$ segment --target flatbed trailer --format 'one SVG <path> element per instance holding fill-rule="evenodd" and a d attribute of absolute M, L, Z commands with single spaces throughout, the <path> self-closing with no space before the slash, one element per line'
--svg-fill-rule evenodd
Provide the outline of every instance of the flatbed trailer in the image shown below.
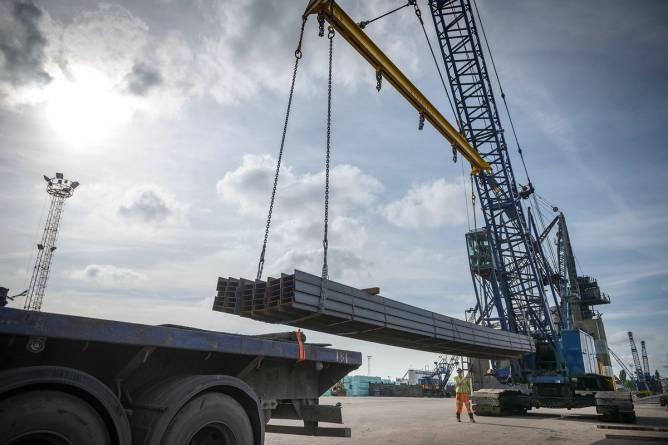
<path fill-rule="evenodd" d="M 265 432 L 325 436 L 350 437 L 349 428 L 319 426 L 319 422 L 343 424 L 340 405 L 319 405 L 319 396 L 344 376 L 361 365 L 361 354 L 303 342 L 302 332 L 249 336 L 168 325 L 156 326 L 0 307 L 0 444 L 168 444 L 263 444 Z M 303 426 L 272 425 L 270 419 L 303 420 Z"/>

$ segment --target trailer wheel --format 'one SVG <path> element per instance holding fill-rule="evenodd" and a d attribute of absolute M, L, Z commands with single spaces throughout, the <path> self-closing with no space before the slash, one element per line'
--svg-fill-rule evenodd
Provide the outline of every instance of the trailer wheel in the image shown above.
<path fill-rule="evenodd" d="M 10 445 L 68 445 L 91 444 L 110 445 L 110 440 L 108 431 L 102 419 L 92 406 L 84 401 L 72 395 L 60 391 L 38 390 L 14 395 L 0 401 L 0 443 Z"/>
<path fill-rule="evenodd" d="M 174 417 L 161 442 L 167 445 L 249 445 L 253 444 L 253 431 L 249 418 L 241 405 L 231 397 L 221 393 L 208 393 L 197 397 L 186 404 Z"/>

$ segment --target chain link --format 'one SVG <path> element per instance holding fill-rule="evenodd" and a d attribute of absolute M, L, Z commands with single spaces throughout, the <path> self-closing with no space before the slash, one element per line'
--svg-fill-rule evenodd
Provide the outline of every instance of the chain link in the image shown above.
<path fill-rule="evenodd" d="M 301 49 L 305 26 L 307 18 L 303 16 L 301 27 L 299 41 L 294 54 L 295 58 L 290 90 L 281 140 L 274 178 L 270 202 L 265 230 L 263 243 L 258 265 L 258 269 L 256 279 L 260 280 L 262 276 L 269 233 L 280 171 L 290 113 L 299 61 L 302 57 L 302 53 Z"/>
<path fill-rule="evenodd" d="M 376 90 L 379 92 L 381 90 L 382 84 L 383 74 L 382 76 L 382 71 L 378 70 L 377 72 L 376 70 L 376 81 L 377 79 Z"/>
<path fill-rule="evenodd" d="M 420 112 L 419 115 L 419 119 L 418 130 L 423 130 L 424 126 L 425 118 L 425 116 L 423 112 Z"/>
<path fill-rule="evenodd" d="M 331 132 L 332 94 L 333 39 L 335 34 L 334 27 L 328 26 L 329 52 L 328 90 L 327 105 L 326 142 L 325 177 L 324 216 L 323 254 L 323 260 L 321 286 L 320 305 L 320 309 L 324 308 L 327 296 L 327 282 L 329 278 L 328 269 L 328 226 L 330 185 L 329 181 L 330 173 Z"/>

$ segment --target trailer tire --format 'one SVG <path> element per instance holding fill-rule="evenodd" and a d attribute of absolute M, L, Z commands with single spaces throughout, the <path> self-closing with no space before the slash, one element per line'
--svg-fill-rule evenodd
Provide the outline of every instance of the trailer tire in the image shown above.
<path fill-rule="evenodd" d="M 111 443 L 109 433 L 103 420 L 94 408 L 80 398 L 64 392 L 49 390 L 35 390 L 10 396 L 0 401 L 0 443 L 8 445 L 51 444 L 70 444 L 74 445 L 85 444 L 107 445 Z"/>
<path fill-rule="evenodd" d="M 172 420 L 163 437 L 161 443 L 165 445 L 181 445 L 195 443 L 203 443 L 221 445 L 250 445 L 254 443 L 251 423 L 244 409 L 238 402 L 228 395 L 212 392 L 203 394 L 195 398 L 182 407 Z"/>

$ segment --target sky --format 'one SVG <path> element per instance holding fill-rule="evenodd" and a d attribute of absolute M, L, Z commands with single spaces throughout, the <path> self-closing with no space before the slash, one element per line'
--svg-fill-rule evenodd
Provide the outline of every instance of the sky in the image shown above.
<path fill-rule="evenodd" d="M 42 176 L 61 172 L 82 184 L 66 204 L 42 311 L 154 324 L 173 323 L 242 334 L 279 331 L 285 328 L 211 311 L 217 276 L 253 277 L 257 268 L 304 1 L 76 1 L 3 0 L 0 6 L 0 171 L 5 184 L 0 190 L 0 283 L 16 294 L 27 287 L 49 202 Z M 566 214 L 580 273 L 596 277 L 613 302 L 598 309 L 603 313 L 610 346 L 627 364 L 632 361 L 626 331 L 647 343 L 651 368 L 668 375 L 668 248 L 666 199 L 668 155 L 664 130 L 668 115 L 668 2 L 593 1 L 477 0 L 487 34 L 536 190 Z M 474 302 L 463 234 L 474 224 L 466 166 L 453 164 L 449 145 L 428 124 L 418 132 L 418 114 L 387 84 L 377 93 L 374 70 L 337 35 L 334 40 L 329 278 L 357 287 L 380 286 L 382 295 L 459 318 Z M 324 156 L 327 79 L 327 40 L 317 36 L 316 20 L 307 21 L 264 273 L 272 276 L 297 269 L 319 274 L 322 263 Z M 448 118 L 454 120 L 416 17 L 408 8 L 367 26 L 366 31 Z M 437 355 L 309 332 L 307 339 L 361 352 L 365 360 L 358 373 L 367 373 L 367 356 L 371 356 L 371 374 L 400 378 L 408 368 L 431 366 Z M 354 20 L 370 19 L 402 2 L 340 0 Z M 526 183 L 515 148 L 510 149 L 519 183 Z M 427 32 L 435 40 L 433 25 L 427 20 Z M 417 0 L 429 20 L 425 0 Z M 9 305 L 22 308 L 22 298 Z"/>

